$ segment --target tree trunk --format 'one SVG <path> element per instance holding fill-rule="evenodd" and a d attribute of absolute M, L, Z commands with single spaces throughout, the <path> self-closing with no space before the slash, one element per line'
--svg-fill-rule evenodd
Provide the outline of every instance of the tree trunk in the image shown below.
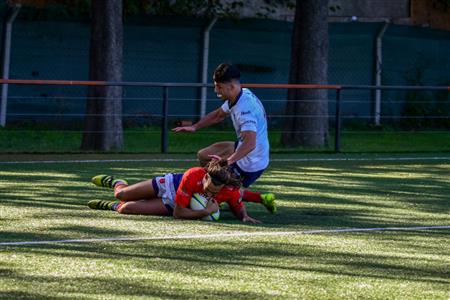
<path fill-rule="evenodd" d="M 289 83 L 296 84 L 327 84 L 328 60 L 328 0 L 296 0 L 296 7 L 291 49 L 291 61 Z M 328 135 L 328 115 L 327 90 L 289 89 L 285 112 L 286 118 L 282 138 L 282 145 L 293 147 L 297 146 L 314 147 L 321 147 L 327 145 Z"/>
<path fill-rule="evenodd" d="M 92 10 L 91 39 L 90 42 L 90 59 L 89 80 L 98 81 L 122 81 L 123 36 L 122 11 L 122 0 L 94 0 L 91 2 Z M 122 150 L 123 146 L 122 107 L 122 87 L 118 86 L 93 86 L 89 88 L 86 110 L 85 126 L 81 148 L 83 150 L 117 151 Z"/>

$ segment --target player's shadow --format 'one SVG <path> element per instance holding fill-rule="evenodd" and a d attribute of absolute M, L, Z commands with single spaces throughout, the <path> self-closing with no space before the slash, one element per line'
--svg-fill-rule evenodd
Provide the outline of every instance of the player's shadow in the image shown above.
<path fill-rule="evenodd" d="M 285 227 L 296 227 L 296 225 L 310 227 L 378 227 L 395 226 L 413 222 L 428 221 L 422 217 L 424 212 L 440 214 L 450 210 L 447 184 L 441 180 L 448 169 L 437 166 L 426 168 L 415 168 L 414 163 L 406 163 L 402 166 L 395 164 L 390 165 L 383 164 L 382 168 L 366 163 L 358 163 L 349 165 L 334 165 L 334 169 L 328 169 L 324 166 L 317 169 L 291 166 L 291 170 L 286 174 L 276 170 L 271 174 L 266 174 L 251 188 L 265 192 L 275 192 L 279 206 L 278 214 L 274 216 L 266 216 L 263 209 L 250 204 L 250 212 L 261 218 L 265 222 L 262 226 Z M 287 175 L 298 171 L 299 176 Z M 282 182 L 275 180 L 281 176 L 284 176 Z"/>
<path fill-rule="evenodd" d="M 109 270 L 111 262 L 115 262 L 117 267 L 127 267 L 131 272 L 124 278 L 123 272 L 111 273 L 108 278 L 93 276 L 89 273 L 66 277 L 58 276 L 58 268 L 64 269 L 64 266 L 56 266 L 55 275 L 29 275 L 17 272 L 7 265 L 0 265 L 0 272 L 8 276 L 9 280 L 48 285 L 55 289 L 50 293 L 72 292 L 71 284 L 76 283 L 73 287 L 74 292 L 81 285 L 77 292 L 87 297 L 96 294 L 108 294 L 112 292 L 116 295 L 125 297 L 142 296 L 177 298 L 185 298 L 190 292 L 182 289 L 167 289 L 166 282 L 151 279 L 157 274 L 165 274 L 169 278 L 175 276 L 194 276 L 219 281 L 223 280 L 225 270 L 248 271 L 273 274 L 272 279 L 275 283 L 280 276 L 294 277 L 304 273 L 313 274 L 317 277 L 344 276 L 345 278 L 402 281 L 433 284 L 445 286 L 448 282 L 448 272 L 432 258 L 422 258 L 420 263 L 406 263 L 408 259 L 395 253 L 377 251 L 366 253 L 362 251 L 350 251 L 345 247 L 329 247 L 299 239 L 294 244 L 283 240 L 262 240 L 246 243 L 239 239 L 225 239 L 227 243 L 217 243 L 217 240 L 202 240 L 201 244 L 197 240 L 169 241 L 140 241 L 123 243 L 119 242 L 91 244 L 32 245 L 25 247 L 12 247 L 16 255 L 45 255 L 50 261 L 77 258 L 81 267 L 85 264 L 102 266 L 107 261 Z M 205 285 L 197 290 L 197 295 L 201 294 L 204 298 L 217 297 L 248 297 L 254 299 L 263 297 L 265 292 L 233 292 L 226 289 L 218 290 Z M 407 233 L 397 248 L 400 253 L 408 253 L 420 233 Z M 393 234 L 386 238 L 383 235 L 382 242 L 398 241 L 398 237 Z M 427 252 L 436 253 L 436 246 L 428 245 Z M 133 275 L 147 280 L 133 280 Z M 211 270 L 223 270 L 220 272 L 211 272 Z"/>

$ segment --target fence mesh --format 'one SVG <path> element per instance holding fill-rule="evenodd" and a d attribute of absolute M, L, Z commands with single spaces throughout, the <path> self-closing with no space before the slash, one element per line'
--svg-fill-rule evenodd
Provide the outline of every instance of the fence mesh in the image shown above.
<path fill-rule="evenodd" d="M 145 82 L 199 82 L 202 48 L 202 35 L 206 20 L 189 20 L 164 22 L 126 23 L 124 29 L 124 49 L 123 80 Z M 80 22 L 35 21 L 21 19 L 20 14 L 13 27 L 10 74 L 10 78 L 33 79 L 87 80 L 89 61 L 89 24 Z M 216 65 L 224 61 L 232 62 L 238 65 L 242 72 L 242 81 L 249 83 L 288 83 L 292 23 L 263 20 L 240 20 L 239 22 L 219 21 L 211 31 L 208 74 L 212 74 Z M 449 105 L 448 92 L 428 91 L 382 90 L 381 95 L 381 126 L 374 126 L 375 91 L 359 89 L 343 91 L 342 114 L 343 133 L 363 130 L 432 131 L 448 129 Z M 37 85 L 9 85 L 7 112 L 7 126 L 0 131 L 3 137 L 0 147 L 0 151 L 27 151 L 27 146 L 14 146 L 8 138 L 10 131 L 34 131 L 38 130 L 55 131 L 70 130 L 78 135 L 82 135 L 87 99 L 87 87 Z M 431 29 L 390 25 L 383 37 L 382 85 L 449 85 L 450 55 L 450 33 Z M 357 85 L 372 85 L 375 80 L 375 40 L 384 24 L 376 23 L 331 23 L 329 31 L 330 44 L 329 57 L 329 82 L 334 84 Z M 123 87 L 123 119 L 126 133 L 136 131 L 135 136 L 142 132 L 142 127 L 159 134 L 162 109 L 162 89 L 153 87 Z M 181 120 L 195 121 L 199 118 L 200 104 L 200 88 L 171 88 L 169 92 L 169 125 Z M 283 127 L 287 91 L 283 89 L 262 89 L 256 91 L 268 111 L 270 128 L 279 133 Z M 330 129 L 334 129 L 334 120 L 336 92 L 331 89 L 328 93 Z M 208 89 L 206 111 L 211 111 L 220 105 L 212 89 Z M 214 131 L 224 131 L 233 138 L 231 127 L 227 124 Z M 142 147 L 143 151 L 159 151 L 159 145 L 153 149 Z M 75 151 L 79 146 L 74 143 L 71 149 Z M 159 141 L 159 137 L 152 137 L 154 141 Z M 279 135 L 273 140 L 278 143 Z"/>
<path fill-rule="evenodd" d="M 425 140 L 430 139 L 428 147 L 429 151 L 450 151 L 450 142 L 441 142 L 450 127 L 450 93 L 444 90 L 408 90 L 400 92 L 412 99 L 408 102 L 398 100 L 382 101 L 381 124 L 376 125 L 373 112 L 374 96 L 364 97 L 363 94 L 372 95 L 374 91 L 368 88 L 359 90 L 345 89 L 341 90 L 340 111 L 341 137 L 344 142 L 341 151 L 371 151 L 384 150 L 382 143 L 399 144 L 395 151 L 423 151 L 423 143 L 418 143 L 416 148 L 411 148 L 411 142 L 401 146 L 402 139 L 414 141 L 418 134 Z M 79 97 L 46 96 L 36 97 L 25 95 L 30 86 L 17 85 L 18 93 L 22 88 L 24 96 L 9 97 L 8 125 L 0 131 L 0 153 L 13 152 L 80 152 L 81 136 L 88 130 L 83 126 L 86 115 L 86 104 L 95 98 Z M 123 102 L 123 112 L 121 116 L 124 127 L 125 144 L 123 151 L 128 152 L 161 152 L 163 115 L 163 98 L 162 87 L 136 87 L 124 87 L 124 95 L 139 94 L 139 90 L 144 90 L 150 97 L 132 97 L 126 96 L 114 100 Z M 190 135 L 168 133 L 169 139 L 169 152 L 195 152 L 201 147 L 222 140 L 236 140 L 230 119 L 201 133 Z M 200 117 L 199 110 L 200 104 L 198 98 L 180 97 L 180 95 L 196 94 L 198 87 L 170 87 L 169 92 L 167 121 L 169 129 L 177 126 L 182 123 L 195 123 Z M 281 145 L 281 136 L 287 132 L 285 125 L 288 115 L 285 110 L 286 98 L 267 97 L 263 95 L 261 99 L 267 114 L 272 151 L 303 151 L 308 149 L 300 147 L 290 149 Z M 333 150 L 336 131 L 336 91 L 329 90 L 328 111 L 325 115 L 303 115 L 302 118 L 326 118 L 329 129 L 329 144 L 313 151 Z M 86 87 L 76 86 L 59 87 L 68 94 L 85 93 Z M 222 103 L 218 98 L 207 102 L 207 111 L 211 111 L 219 107 Z M 300 133 L 311 132 L 312 128 L 295 128 L 288 131 Z M 319 99 L 297 99 L 296 101 L 308 104 L 315 102 Z M 381 136 L 381 146 L 374 150 L 373 146 Z M 285 89 L 278 89 L 277 93 L 287 94 Z M 253 89 L 257 95 L 264 89 Z"/>

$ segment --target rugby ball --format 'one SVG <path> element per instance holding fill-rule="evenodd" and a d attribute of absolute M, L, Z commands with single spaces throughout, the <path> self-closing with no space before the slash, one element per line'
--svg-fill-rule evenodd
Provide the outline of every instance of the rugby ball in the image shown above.
<path fill-rule="evenodd" d="M 194 193 L 190 201 L 190 208 L 193 210 L 201 210 L 205 208 L 206 208 L 208 200 L 206 197 L 201 194 L 197 193 Z M 220 216 L 220 212 L 218 209 L 218 211 L 211 214 L 202 218 L 202 220 L 213 221 L 218 221 Z"/>

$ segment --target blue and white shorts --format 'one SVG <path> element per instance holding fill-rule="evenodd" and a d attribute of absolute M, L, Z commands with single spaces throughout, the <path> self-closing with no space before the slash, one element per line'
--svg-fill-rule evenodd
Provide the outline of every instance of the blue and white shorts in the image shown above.
<path fill-rule="evenodd" d="M 163 203 L 172 215 L 175 204 L 176 191 L 173 180 L 173 175 L 174 174 L 170 173 L 163 176 L 152 178 L 152 185 L 157 197 L 161 198 Z"/>

